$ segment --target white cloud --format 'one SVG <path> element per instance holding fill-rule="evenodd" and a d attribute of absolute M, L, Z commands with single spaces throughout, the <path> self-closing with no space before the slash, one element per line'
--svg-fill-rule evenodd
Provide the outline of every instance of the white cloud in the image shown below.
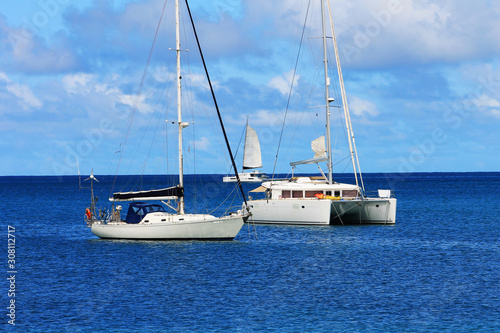
<path fill-rule="evenodd" d="M 496 117 L 500 117 L 500 101 L 485 94 L 483 94 L 477 98 L 473 101 L 474 105 L 481 109 L 486 109 L 486 113 Z"/>
<path fill-rule="evenodd" d="M 375 116 L 379 115 L 379 113 L 376 108 L 375 104 L 369 101 L 353 96 L 349 98 L 349 109 L 354 115 L 361 116 L 367 115 L 370 116 Z"/>
<path fill-rule="evenodd" d="M 269 87 L 276 89 L 282 93 L 283 95 L 287 95 L 289 93 L 291 85 L 292 80 L 293 78 L 294 91 L 295 89 L 298 81 L 300 77 L 300 75 L 293 76 L 294 71 L 292 70 L 282 75 L 271 78 L 268 84 Z"/>
<path fill-rule="evenodd" d="M 61 80 L 66 90 L 70 93 L 82 93 L 83 91 L 87 93 L 94 89 L 93 82 L 91 87 L 89 84 L 97 77 L 95 75 L 84 73 L 75 73 L 77 74 L 72 74 L 64 76 Z"/>
<path fill-rule="evenodd" d="M 400 0 L 396 1 L 378 0 L 354 0 L 347 2 L 339 2 L 331 1 L 333 19 L 343 64 L 355 67 L 375 67 L 414 63 L 454 63 L 479 57 L 492 56 L 500 52 L 500 41 L 496 32 L 500 30 L 500 4 L 486 0 L 473 2 L 465 0 L 454 1 Z M 302 13 L 297 13 L 302 6 L 296 4 L 295 11 L 290 8 L 277 8 L 282 5 L 275 2 L 265 5 L 258 0 L 251 6 L 267 8 L 263 15 L 274 16 L 260 19 L 277 22 L 272 34 L 278 34 L 280 38 L 297 38 L 297 32 L 303 23 Z M 307 32 L 307 36 L 312 37 L 318 28 Z M 317 10 L 313 8 L 315 17 L 319 18 Z"/>
<path fill-rule="evenodd" d="M 11 81 L 5 73 L 1 72 L 0 73 L 0 81 L 11 82 Z"/>
<path fill-rule="evenodd" d="M 202 137 L 198 140 L 190 142 L 191 146 L 192 145 L 197 149 L 204 151 L 210 151 L 211 144 L 210 140 L 206 137 Z"/>
<path fill-rule="evenodd" d="M 168 70 L 169 69 L 165 66 L 159 66 L 155 68 L 154 68 L 150 71 L 153 78 L 158 82 L 164 83 L 165 82 L 172 81 L 176 79 L 176 74 Z"/>
<path fill-rule="evenodd" d="M 31 89 L 29 85 L 24 84 L 20 84 L 11 80 L 4 72 L 0 72 L 0 82 L 5 82 L 5 91 L 16 97 L 17 102 L 25 111 L 29 111 L 33 108 L 40 108 L 43 104 L 41 100 L 35 96 Z M 0 86 L 0 93 L 2 89 Z"/>
<path fill-rule="evenodd" d="M 500 107 L 500 103 L 499 101 L 484 94 L 474 101 L 477 106 L 480 107 Z"/>
<path fill-rule="evenodd" d="M 107 78 L 98 78 L 97 75 L 85 73 L 68 74 L 61 79 L 62 83 L 67 92 L 78 95 L 85 96 L 89 99 L 96 97 L 96 95 L 106 96 L 107 99 L 111 98 L 114 103 L 119 103 L 131 107 L 137 107 L 137 110 L 142 113 L 149 113 L 153 110 L 152 106 L 147 103 L 147 94 L 144 93 L 140 96 L 132 94 L 124 94 L 119 87 L 120 82 L 114 82 L 118 78 L 114 75 L 110 76 L 110 82 L 106 82 Z"/>
<path fill-rule="evenodd" d="M 0 43 L 3 47 L 4 55 L 2 60 L 8 59 L 9 67 L 27 73 L 50 73 L 68 71 L 79 65 L 79 61 L 74 48 L 70 45 L 69 41 L 64 34 L 55 34 L 51 40 L 50 44 L 43 38 L 25 29 L 20 29 L 3 26 L 0 21 Z"/>
<path fill-rule="evenodd" d="M 121 93 L 116 95 L 117 98 L 120 103 L 131 107 L 136 107 L 139 112 L 144 113 L 149 113 L 153 111 L 153 109 L 151 105 L 147 104 L 146 100 L 146 96 L 143 94 L 139 96 L 137 95 L 130 95 Z"/>
<path fill-rule="evenodd" d="M 43 105 L 41 101 L 37 98 L 35 96 L 31 90 L 29 86 L 16 83 L 13 83 L 7 86 L 7 91 L 18 97 L 22 106 L 25 110 L 29 110 L 31 107 L 38 108 Z"/>

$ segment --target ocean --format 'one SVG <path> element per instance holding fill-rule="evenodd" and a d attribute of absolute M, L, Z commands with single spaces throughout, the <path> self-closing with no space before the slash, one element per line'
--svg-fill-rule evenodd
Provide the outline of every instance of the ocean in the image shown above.
<path fill-rule="evenodd" d="M 79 189 L 77 177 L 0 177 L 3 264 L 4 282 L 1 287 L 2 330 L 25 332 L 372 332 L 500 332 L 500 201 L 490 192 L 500 186 L 500 173 L 416 173 L 412 174 L 364 174 L 366 189 L 391 188 L 398 199 L 396 224 L 391 226 L 282 226 L 246 224 L 233 241 L 214 242 L 200 241 L 114 241 L 97 239 L 87 227 L 82 217 L 90 199 L 89 189 Z M 221 183 L 222 175 L 187 176 L 186 187 L 187 212 L 208 212 L 222 204 L 213 214 L 219 214 L 229 206 L 240 205 L 241 198 L 225 200 L 228 193 L 234 190 L 234 184 Z M 114 178 L 96 175 L 100 182 L 95 184 L 100 206 L 105 206 Z M 145 176 L 132 186 L 160 184 L 172 177 Z M 339 175 L 337 181 L 349 181 L 349 176 Z M 120 186 L 126 183 L 125 177 L 118 177 L 117 182 Z M 246 184 L 245 191 L 257 186 Z"/>

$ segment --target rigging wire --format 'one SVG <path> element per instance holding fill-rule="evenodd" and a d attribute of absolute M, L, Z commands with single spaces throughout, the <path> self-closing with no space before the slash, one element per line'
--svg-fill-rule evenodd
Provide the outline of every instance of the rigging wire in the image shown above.
<path fill-rule="evenodd" d="M 240 137 L 234 157 L 236 159 L 237 155 L 238 157 L 238 152 L 241 145 L 242 140 L 246 132 L 246 125 Z M 229 176 L 230 171 L 229 169 L 227 173 Z M 231 167 L 230 168 L 231 170 Z"/>
<path fill-rule="evenodd" d="M 209 75 L 205 60 L 202 52 L 194 22 L 187 0 L 185 0 L 186 5 L 189 15 L 193 29 L 193 30 L 198 47 L 207 78 L 210 88 L 214 103 L 225 140 L 226 144 L 233 166 L 242 196 L 246 206 L 247 206 L 247 202 L 241 183 L 233 156 L 224 126 L 220 112 L 211 81 Z"/>
<path fill-rule="evenodd" d="M 123 152 L 126 144 L 128 140 L 128 137 L 135 114 L 138 108 L 138 106 L 144 85 L 148 70 L 160 28 L 162 20 L 164 16 L 165 10 L 168 0 L 165 1 L 160 17 L 155 34 L 149 54 L 147 62 L 142 77 L 138 93 L 135 100 L 134 105 L 131 112 L 122 141 L 120 145 L 121 149 L 120 155 L 113 182 L 110 192 L 110 197 L 113 192 L 117 177 L 123 156 Z"/>
<path fill-rule="evenodd" d="M 347 99 L 345 95 L 345 91 L 342 73 L 339 56 L 333 24 L 331 7 L 329 1 L 327 1 L 328 5 L 328 9 L 330 21 L 331 30 L 333 38 L 333 44 L 335 52 L 337 66 L 339 78 L 339 83 L 341 87 L 344 109 L 349 135 L 349 146 L 352 143 L 351 153 L 352 161 L 356 183 L 358 186 L 358 172 L 360 177 L 361 187 L 364 196 L 365 189 L 362 175 L 361 173 L 358 155 L 355 143 L 355 140 L 352 128 L 351 120 L 348 107 Z"/>
<path fill-rule="evenodd" d="M 207 111 L 207 105 L 204 103 L 200 103 L 196 106 L 201 109 L 205 112 L 206 118 L 214 135 L 210 138 L 215 140 L 220 147 L 222 151 L 225 149 L 225 145 L 218 134 L 220 130 L 218 125 L 214 124 L 213 119 L 212 120 L 213 115 Z M 192 80 L 190 87 L 192 91 L 189 95 L 193 94 L 202 96 L 201 95 L 205 94 L 204 86 L 200 86 L 196 80 Z M 187 68 L 187 73 L 189 73 L 188 77 L 196 78 L 196 75 L 191 71 L 190 60 L 190 56 L 186 57 L 186 64 L 188 65 L 183 68 Z M 202 197 L 205 211 L 208 211 L 208 207 L 207 198 L 204 194 Z M 201 193 L 205 193 L 206 184 L 200 180 Z M 224 154 L 224 157 L 229 165 L 231 162 L 226 154 Z M 195 110 L 192 100 L 188 99 L 192 108 L 191 110 Z M 194 160 L 195 174 L 196 172 L 196 157 Z M 193 142 L 196 143 L 196 136 L 193 137 Z M 195 184 L 199 177 L 195 177 Z M 208 91 L 211 87 L 206 87 Z M 196 189 L 199 188 L 195 186 Z M 193 153 L 196 154 L 196 151 Z M 194 124 L 194 118 L 193 121 Z"/>
<path fill-rule="evenodd" d="M 288 98 L 281 130 L 280 136 L 279 138 L 277 152 L 275 158 L 272 175 L 271 179 L 274 179 L 278 157 L 282 140 L 286 120 L 289 108 L 289 106 L 293 90 L 294 83 L 298 65 L 300 53 L 302 46 L 304 36 L 306 27 L 307 18 L 311 2 L 310 0 L 308 4 L 303 28 L 299 45 L 295 64 L 292 79 L 291 85 Z"/>

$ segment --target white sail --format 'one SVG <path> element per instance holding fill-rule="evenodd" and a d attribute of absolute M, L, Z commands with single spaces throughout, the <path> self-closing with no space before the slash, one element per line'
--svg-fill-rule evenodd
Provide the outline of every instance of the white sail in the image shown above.
<path fill-rule="evenodd" d="M 314 158 L 322 158 L 327 156 L 327 154 L 325 142 L 325 137 L 324 135 L 316 139 L 311 142 L 311 147 L 314 152 L 315 153 Z"/>
<path fill-rule="evenodd" d="M 311 142 L 311 147 L 314 152 L 315 153 L 314 158 L 310 159 L 293 162 L 290 163 L 291 166 L 306 164 L 318 163 L 321 162 L 328 161 L 328 159 L 325 141 L 325 137 L 324 135 L 316 139 Z"/>
<path fill-rule="evenodd" d="M 262 167 L 262 162 L 260 145 L 257 134 L 254 129 L 253 129 L 247 124 L 244 150 L 243 169 L 253 169 Z"/>

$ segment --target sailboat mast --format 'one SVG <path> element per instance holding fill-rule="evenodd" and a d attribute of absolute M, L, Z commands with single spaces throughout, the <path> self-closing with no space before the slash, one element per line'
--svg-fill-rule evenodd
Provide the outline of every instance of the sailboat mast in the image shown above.
<path fill-rule="evenodd" d="M 325 108 L 326 118 L 326 143 L 328 171 L 328 181 L 331 185 L 333 179 L 332 174 L 333 173 L 332 169 L 331 146 L 330 120 L 330 104 L 329 90 L 330 80 L 328 76 L 328 66 L 327 53 L 326 32 L 325 19 L 324 0 L 321 0 L 321 11 L 323 39 L 324 64 L 325 86 L 325 100 L 326 104 Z"/>
<path fill-rule="evenodd" d="M 181 93 L 181 59 L 180 54 L 181 50 L 180 39 L 180 15 L 179 0 L 176 0 L 175 4 L 176 30 L 176 48 L 177 70 L 177 98 L 178 120 L 178 129 L 179 169 L 179 185 L 182 189 L 184 187 L 183 182 L 183 166 L 182 131 L 184 127 L 184 124 L 182 124 L 182 116 Z M 185 214 L 185 209 L 184 196 L 180 196 L 179 201 L 178 214 Z"/>

